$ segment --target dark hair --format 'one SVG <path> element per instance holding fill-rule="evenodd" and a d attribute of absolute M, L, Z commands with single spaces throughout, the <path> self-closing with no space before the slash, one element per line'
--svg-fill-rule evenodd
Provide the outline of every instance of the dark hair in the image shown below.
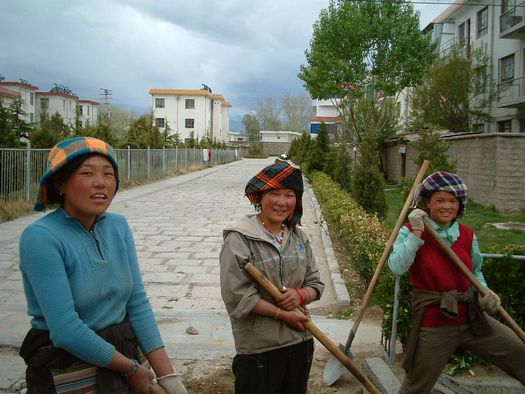
<path fill-rule="evenodd" d="M 420 191 L 420 196 L 423 202 L 426 203 L 430 202 L 431 198 L 433 194 L 439 191 L 444 191 L 454 195 L 452 192 L 444 190 L 425 190 L 427 189 Z M 457 215 L 456 219 L 460 217 L 462 214 L 465 208 L 463 203 L 456 197 L 459 203 L 459 206 Z M 426 209 L 426 204 L 425 207 Z"/>
<path fill-rule="evenodd" d="M 108 158 L 104 155 L 97 152 L 80 155 L 68 162 L 63 166 L 47 181 L 48 185 L 48 204 L 51 205 L 56 204 L 63 205 L 64 201 L 64 197 L 59 191 L 58 185 L 59 185 L 67 181 L 69 178 L 83 163 L 85 161 L 91 157 L 96 156 L 100 156 L 106 158 Z"/>

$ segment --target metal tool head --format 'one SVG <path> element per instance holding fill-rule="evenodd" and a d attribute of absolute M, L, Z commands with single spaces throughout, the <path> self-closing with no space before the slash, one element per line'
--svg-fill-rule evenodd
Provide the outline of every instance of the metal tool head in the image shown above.
<path fill-rule="evenodd" d="M 329 386 L 335 383 L 341 376 L 345 372 L 346 368 L 334 355 L 331 355 L 327 362 L 323 371 L 323 381 Z M 354 358 L 351 352 L 348 348 L 348 352 L 345 352 L 345 346 L 341 344 L 337 345 L 341 351 L 346 354 L 350 359 Z"/>

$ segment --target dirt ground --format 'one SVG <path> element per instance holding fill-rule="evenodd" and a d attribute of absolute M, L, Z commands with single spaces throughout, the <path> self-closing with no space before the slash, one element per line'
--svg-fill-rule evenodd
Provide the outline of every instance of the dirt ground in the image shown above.
<path fill-rule="evenodd" d="M 176 361 L 175 366 L 182 375 L 182 379 L 187 389 L 190 394 L 234 394 L 234 377 L 231 371 L 231 357 L 222 357 L 211 360 L 196 360 Z M 334 393 L 357 394 L 364 393 L 362 385 L 349 371 L 345 371 L 336 383 L 331 386 L 326 385 L 323 380 L 323 373 L 326 363 L 330 356 L 329 352 L 321 345 L 317 344 L 309 380 L 308 394 L 329 394 Z M 471 370 L 460 373 L 456 377 L 476 377 L 485 378 L 489 377 L 498 378 L 508 376 L 499 369 L 491 365 L 477 364 Z M 356 349 L 352 347 L 353 363 L 361 369 L 361 362 L 370 357 L 379 357 L 384 359 L 379 349 Z M 400 366 L 401 360 L 401 355 L 391 369 L 401 383 L 404 373 Z"/>
<path fill-rule="evenodd" d="M 232 359 L 229 357 L 221 357 L 213 360 L 177 360 L 174 365 L 182 375 L 182 379 L 189 393 L 212 394 L 229 394 L 234 392 L 234 378 L 231 368 Z M 338 381 L 331 386 L 327 386 L 323 380 L 323 372 L 327 361 L 331 355 L 321 344 L 317 343 L 309 381 L 309 394 L 350 393 L 362 393 L 362 385 L 349 371 L 345 371 Z M 376 350 L 356 349 L 352 348 L 352 352 L 354 356 L 352 360 L 355 365 L 359 366 L 363 360 L 369 357 L 381 357 L 381 352 L 378 347 Z"/>

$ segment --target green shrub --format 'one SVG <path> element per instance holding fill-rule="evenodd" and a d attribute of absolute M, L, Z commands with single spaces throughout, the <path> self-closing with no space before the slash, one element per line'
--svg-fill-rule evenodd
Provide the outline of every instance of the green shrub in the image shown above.
<path fill-rule="evenodd" d="M 326 174 L 319 172 L 313 172 L 312 177 L 315 193 L 321 205 L 323 214 L 330 226 L 339 233 L 342 244 L 346 252 L 353 262 L 362 279 L 368 284 L 384 249 L 388 236 L 386 228 L 375 215 L 365 212 L 354 199 Z"/>

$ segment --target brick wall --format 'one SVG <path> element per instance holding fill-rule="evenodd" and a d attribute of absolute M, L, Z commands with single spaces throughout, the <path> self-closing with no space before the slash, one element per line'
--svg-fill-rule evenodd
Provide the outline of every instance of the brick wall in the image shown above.
<path fill-rule="evenodd" d="M 469 189 L 469 196 L 472 200 L 484 205 L 492 206 L 501 211 L 517 211 L 525 209 L 525 134 L 512 134 L 489 133 L 485 134 L 469 135 L 446 138 L 450 142 L 449 159 L 457 161 L 457 173 L 463 178 Z M 388 179 L 398 181 L 402 178 L 402 156 L 400 152 L 400 144 L 392 142 L 387 144 L 382 154 L 384 169 Z M 417 156 L 417 152 L 409 142 L 406 147 L 406 162 L 405 169 L 407 177 L 415 178 L 418 170 L 413 160 Z"/>

